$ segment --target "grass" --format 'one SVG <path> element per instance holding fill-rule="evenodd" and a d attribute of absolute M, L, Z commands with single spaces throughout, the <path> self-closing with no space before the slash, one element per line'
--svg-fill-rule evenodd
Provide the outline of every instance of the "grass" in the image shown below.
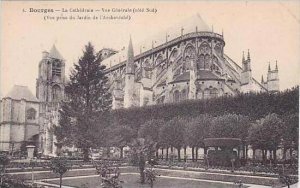
<path fill-rule="evenodd" d="M 157 180 L 154 185 L 155 188 L 209 188 L 231 188 L 238 187 L 237 185 L 231 184 L 216 183 L 208 182 L 204 182 L 192 180 L 173 179 L 162 177 L 158 177 Z M 85 178 L 67 179 L 63 180 L 63 185 L 81 188 L 83 187 L 90 188 L 100 188 L 100 178 L 98 177 L 87 177 L 89 178 Z M 123 183 L 122 184 L 123 188 L 146 188 L 151 187 L 147 184 L 142 185 L 138 182 L 139 180 L 139 175 L 137 174 L 133 174 L 127 175 L 129 174 L 122 175 L 122 173 L 120 179 L 125 182 Z M 55 180 L 53 181 L 46 181 L 49 183 L 59 184 L 59 180 Z"/>

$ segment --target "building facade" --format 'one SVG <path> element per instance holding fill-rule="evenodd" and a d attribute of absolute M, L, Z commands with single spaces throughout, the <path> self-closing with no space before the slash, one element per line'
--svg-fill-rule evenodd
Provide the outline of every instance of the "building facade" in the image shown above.
<path fill-rule="evenodd" d="M 271 70 L 269 65 L 267 80 L 260 83 L 252 76 L 251 59 L 249 49 L 246 58 L 243 52 L 241 66 L 224 53 L 225 42 L 223 34 L 219 34 L 209 30 L 201 23 L 199 28 L 204 28 L 203 31 L 196 26 L 193 31 L 183 34 L 183 32 L 169 41 L 167 39 L 168 35 L 166 35 L 166 41 L 160 45 L 154 46 L 152 41 L 152 47 L 135 55 L 131 37 L 127 50 L 127 55 L 123 52 L 116 53 L 104 59 L 102 63 L 107 67 L 107 72 L 110 82 L 110 90 L 113 96 L 113 108 L 115 109 L 136 106 L 153 105 L 163 103 L 167 103 L 178 102 L 189 99 L 205 99 L 229 95 L 235 95 L 239 93 L 256 92 L 275 92 L 279 91 L 279 80 L 277 62 L 275 70 Z"/>
<path fill-rule="evenodd" d="M 256 92 L 279 92 L 279 79 L 277 61 L 274 71 L 269 64 L 266 82 L 263 78 L 260 83 L 252 76 L 251 59 L 249 49 L 246 56 L 243 52 L 241 63 L 237 63 L 224 53 L 225 42 L 223 33 L 219 34 L 208 28 L 199 15 L 189 21 L 189 25 L 174 28 L 167 32 L 161 41 L 151 39 L 147 49 L 145 44 L 134 46 L 131 36 L 128 47 L 118 51 L 108 48 L 103 48 L 98 54 L 106 68 L 106 73 L 109 78 L 109 86 L 113 99 L 113 109 L 178 102 L 190 99 L 208 99 L 227 95 L 232 96 L 239 93 Z M 43 52 L 42 60 L 39 62 L 38 77 L 36 81 L 36 98 L 31 94 L 27 87 L 16 86 L 8 95 L 1 100 L 0 111 L 0 150 L 8 150 L 12 147 L 21 147 L 19 143 L 32 140 L 36 143 L 39 152 L 45 155 L 56 155 L 56 141 L 53 131 L 54 126 L 59 126 L 59 105 L 65 96 L 65 61 L 54 45 L 49 52 Z M 171 32 L 180 31 L 174 34 L 170 38 Z M 21 92 L 26 96 L 19 95 Z M 139 46 L 140 51 L 136 50 Z"/>
<path fill-rule="evenodd" d="M 26 86 L 21 86 L 15 85 L 9 93 L 5 97 L 0 100 L 0 151 L 4 151 L 9 152 L 19 151 L 22 146 L 25 147 L 28 143 L 32 144 L 37 143 L 39 135 L 39 101 L 31 92 Z"/>

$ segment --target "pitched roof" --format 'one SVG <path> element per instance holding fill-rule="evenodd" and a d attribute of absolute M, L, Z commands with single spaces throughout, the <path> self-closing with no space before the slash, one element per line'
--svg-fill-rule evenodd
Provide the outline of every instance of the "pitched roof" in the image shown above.
<path fill-rule="evenodd" d="M 14 85 L 14 86 L 10 91 L 4 98 L 11 98 L 16 100 L 20 100 L 25 99 L 26 101 L 37 102 L 38 102 L 38 100 L 32 93 L 27 86 Z"/>
<path fill-rule="evenodd" d="M 200 70 L 198 71 L 198 75 L 197 79 L 200 80 L 221 80 L 223 79 L 214 74 L 210 71 L 206 70 Z"/>
<path fill-rule="evenodd" d="M 54 44 L 50 51 L 49 56 L 51 58 L 62 60 L 64 59 L 57 49 L 55 45 Z"/>
<path fill-rule="evenodd" d="M 206 70 L 198 70 L 197 73 L 197 80 L 222 80 L 224 79 L 216 75 L 210 71 Z M 188 81 L 190 80 L 190 72 L 185 72 L 179 75 L 171 82 L 169 83 L 172 83 Z"/>

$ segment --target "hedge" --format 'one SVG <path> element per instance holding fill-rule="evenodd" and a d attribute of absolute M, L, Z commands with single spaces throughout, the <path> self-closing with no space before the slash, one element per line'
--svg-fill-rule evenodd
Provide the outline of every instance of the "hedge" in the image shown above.
<path fill-rule="evenodd" d="M 299 112 L 299 86 L 277 93 L 253 93 L 239 94 L 235 96 L 228 97 L 226 96 L 212 99 L 202 100 L 188 100 L 178 103 L 168 103 L 156 105 L 140 107 L 135 107 L 124 109 L 117 109 L 110 112 L 110 120 L 119 125 L 126 125 L 136 130 L 138 130 L 142 124 L 151 119 L 161 119 L 167 121 L 177 116 L 189 118 L 190 117 L 195 117 L 200 114 L 204 114 L 206 113 L 215 116 L 223 115 L 229 113 L 241 114 L 249 117 L 253 121 L 254 121 L 263 117 L 270 113 L 275 113 L 282 116 Z"/>

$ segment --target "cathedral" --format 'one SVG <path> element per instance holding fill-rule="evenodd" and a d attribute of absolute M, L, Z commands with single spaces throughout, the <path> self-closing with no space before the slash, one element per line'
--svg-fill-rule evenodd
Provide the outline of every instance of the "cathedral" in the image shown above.
<path fill-rule="evenodd" d="M 277 61 L 273 71 L 269 63 L 266 81 L 263 77 L 259 83 L 252 75 L 250 50 L 242 54 L 242 62 L 236 62 L 224 53 L 225 42 L 223 33 L 219 34 L 208 28 L 199 15 L 188 26 L 184 25 L 171 30 L 176 33 L 171 36 L 171 32 L 165 34 L 160 41 L 152 39 L 148 40 L 148 50 L 146 43 L 141 45 L 139 53 L 135 49 L 131 36 L 128 47 L 119 51 L 108 48 L 101 49 L 98 54 L 106 68 L 106 74 L 109 79 L 109 86 L 113 99 L 113 109 L 178 102 L 190 99 L 206 99 L 224 96 L 233 96 L 239 93 L 256 92 L 279 92 L 279 79 Z M 57 145 L 53 131 L 53 127 L 58 125 L 59 115 L 58 111 L 60 101 L 64 100 L 65 72 L 65 61 L 54 45 L 49 52 L 44 51 L 38 66 L 39 70 L 36 82 L 36 97 L 31 93 L 27 87 L 21 86 L 16 86 L 1 100 L 0 109 L 0 151 L 20 150 L 22 143 L 31 141 L 35 144 L 39 152 L 45 155 L 56 155 Z"/>
<path fill-rule="evenodd" d="M 185 28 L 181 28 L 181 33 L 174 36 L 172 40 L 168 40 L 169 35 L 166 33 L 166 40 L 155 46 L 153 42 L 150 48 L 139 53 L 135 54 L 131 37 L 127 49 L 117 53 L 113 51 L 104 57 L 102 63 L 107 67 L 106 71 L 110 81 L 110 90 L 113 95 L 113 108 L 115 109 L 136 106 L 155 105 L 156 104 L 178 102 L 189 99 L 207 99 L 226 95 L 231 96 L 241 93 L 254 92 L 275 92 L 279 91 L 279 82 L 277 61 L 275 70 L 271 70 L 270 63 L 267 75 L 267 80 L 259 82 L 252 77 L 251 58 L 249 49 L 246 56 L 243 52 L 241 63 L 237 63 L 224 53 L 225 42 L 223 34 L 219 34 L 209 30 L 199 15 L 196 19 L 196 26 L 190 32 L 182 33 Z M 123 52 L 127 51 L 127 55 Z"/>

